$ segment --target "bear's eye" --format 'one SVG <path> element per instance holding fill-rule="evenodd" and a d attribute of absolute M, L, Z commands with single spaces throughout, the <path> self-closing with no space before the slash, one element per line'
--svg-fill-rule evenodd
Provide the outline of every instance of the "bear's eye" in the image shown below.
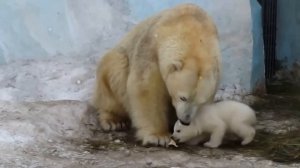
<path fill-rule="evenodd" d="M 187 100 L 187 98 L 185 97 L 180 97 L 180 100 L 186 102 Z"/>
<path fill-rule="evenodd" d="M 175 131 L 178 133 L 179 133 L 182 131 L 180 130 Z"/>

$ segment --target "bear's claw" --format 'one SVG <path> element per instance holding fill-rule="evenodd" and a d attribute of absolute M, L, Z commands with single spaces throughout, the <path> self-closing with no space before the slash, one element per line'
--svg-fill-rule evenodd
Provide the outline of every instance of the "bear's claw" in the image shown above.
<path fill-rule="evenodd" d="M 167 136 L 162 135 L 164 136 L 146 135 L 148 136 L 144 136 L 142 139 L 142 145 L 144 146 L 149 145 L 153 145 L 167 147 L 169 142 L 170 142 L 171 139 L 170 136 L 165 135 Z"/>
<path fill-rule="evenodd" d="M 106 121 L 101 121 L 100 126 L 101 124 L 101 128 L 105 131 L 117 131 L 124 130 L 128 129 L 129 125 L 128 123 L 124 122 L 116 122 L 118 123 Z"/>

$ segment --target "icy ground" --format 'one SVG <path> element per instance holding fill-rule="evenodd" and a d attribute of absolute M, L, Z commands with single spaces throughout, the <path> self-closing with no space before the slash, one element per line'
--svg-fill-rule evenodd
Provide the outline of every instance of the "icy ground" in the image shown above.
<path fill-rule="evenodd" d="M 72 58 L 74 59 L 66 58 L 58 58 L 40 61 L 32 60 L 22 61 L 11 63 L 7 65 L 0 65 L 0 100 L 11 101 L 38 101 L 61 100 L 67 99 L 68 100 L 87 100 L 91 92 L 91 88 L 95 77 L 95 71 L 96 63 L 95 59 L 90 58 L 82 59 Z"/>
<path fill-rule="evenodd" d="M 38 101 L 63 100 L 76 100 L 87 101 L 90 97 L 95 78 L 95 72 L 97 61 L 94 57 L 89 57 L 85 58 L 54 58 L 47 60 L 31 60 L 15 62 L 5 65 L 0 65 L 0 100 L 9 101 L 31 101 L 29 102 Z M 228 86 L 222 84 L 216 96 L 216 99 L 224 99 L 249 100 L 242 95 L 247 95 L 246 91 L 238 85 Z"/>
<path fill-rule="evenodd" d="M 286 165 L 273 162 L 264 158 L 244 155 L 234 150 L 227 150 L 219 149 L 211 150 L 199 146 L 188 150 L 180 148 L 176 149 L 171 148 L 167 149 L 155 147 L 142 147 L 130 138 L 133 132 L 125 133 L 103 133 L 99 128 L 96 114 L 87 107 L 86 103 L 91 93 L 94 79 L 95 59 L 66 59 L 62 60 L 34 61 L 23 61 L 0 66 L 0 167 L 10 168 L 21 167 L 49 167 L 53 168 L 68 167 L 77 168 L 86 167 L 90 168 L 97 167 L 105 168 L 118 167 L 199 167 L 221 167 L 228 168 L 241 167 L 245 168 L 258 167 L 264 168 L 283 167 L 300 167 L 300 164 L 292 164 Z M 299 127 L 299 121 L 290 119 L 274 121 L 271 113 L 264 114 L 259 124 L 259 128 L 273 131 L 277 131 L 283 128 L 293 129 Z M 232 88 L 224 89 L 219 93 L 227 98 L 241 99 L 241 97 L 236 97 L 238 90 L 242 91 L 237 85 Z"/>

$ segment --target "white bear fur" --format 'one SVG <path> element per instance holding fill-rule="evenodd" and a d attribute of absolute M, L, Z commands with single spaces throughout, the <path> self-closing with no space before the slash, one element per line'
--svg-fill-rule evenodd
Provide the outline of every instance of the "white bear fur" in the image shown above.
<path fill-rule="evenodd" d="M 177 141 L 181 143 L 187 143 L 192 145 L 196 145 L 206 137 L 205 134 L 206 133 L 210 134 L 210 140 L 203 145 L 211 148 L 216 148 L 220 146 L 222 142 L 223 138 L 226 133 L 231 133 L 235 134 L 242 139 L 241 145 L 245 145 L 250 143 L 253 139 L 255 135 L 255 130 L 254 126 L 256 122 L 256 118 L 255 111 L 251 108 L 245 104 L 235 101 L 227 100 L 204 106 L 197 114 L 190 124 L 188 126 L 181 124 L 179 120 L 175 123 L 174 130 L 172 137 Z"/>
<path fill-rule="evenodd" d="M 99 115 L 100 124 L 103 130 L 107 131 L 122 130 L 132 127 L 136 128 L 136 138 L 144 145 L 151 144 L 165 146 L 169 142 L 171 135 L 171 128 L 169 131 L 169 126 L 174 124 L 172 118 L 177 117 L 188 124 L 196 111 L 204 104 L 212 102 L 219 85 L 221 70 L 221 60 L 218 35 L 217 29 L 212 19 L 207 15 L 205 11 L 196 5 L 188 4 L 182 4 L 163 11 L 142 21 L 123 37 L 118 44 L 108 51 L 101 59 L 97 68 L 95 87 L 91 104 L 98 111 Z M 174 106 L 176 113 L 173 109 Z"/>

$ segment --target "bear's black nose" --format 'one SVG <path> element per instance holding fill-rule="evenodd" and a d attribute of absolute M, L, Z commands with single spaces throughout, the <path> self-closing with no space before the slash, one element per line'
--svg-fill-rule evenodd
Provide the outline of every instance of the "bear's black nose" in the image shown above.
<path fill-rule="evenodd" d="M 189 122 L 185 122 L 181 120 L 179 120 L 182 125 L 189 126 L 191 124 Z"/>

